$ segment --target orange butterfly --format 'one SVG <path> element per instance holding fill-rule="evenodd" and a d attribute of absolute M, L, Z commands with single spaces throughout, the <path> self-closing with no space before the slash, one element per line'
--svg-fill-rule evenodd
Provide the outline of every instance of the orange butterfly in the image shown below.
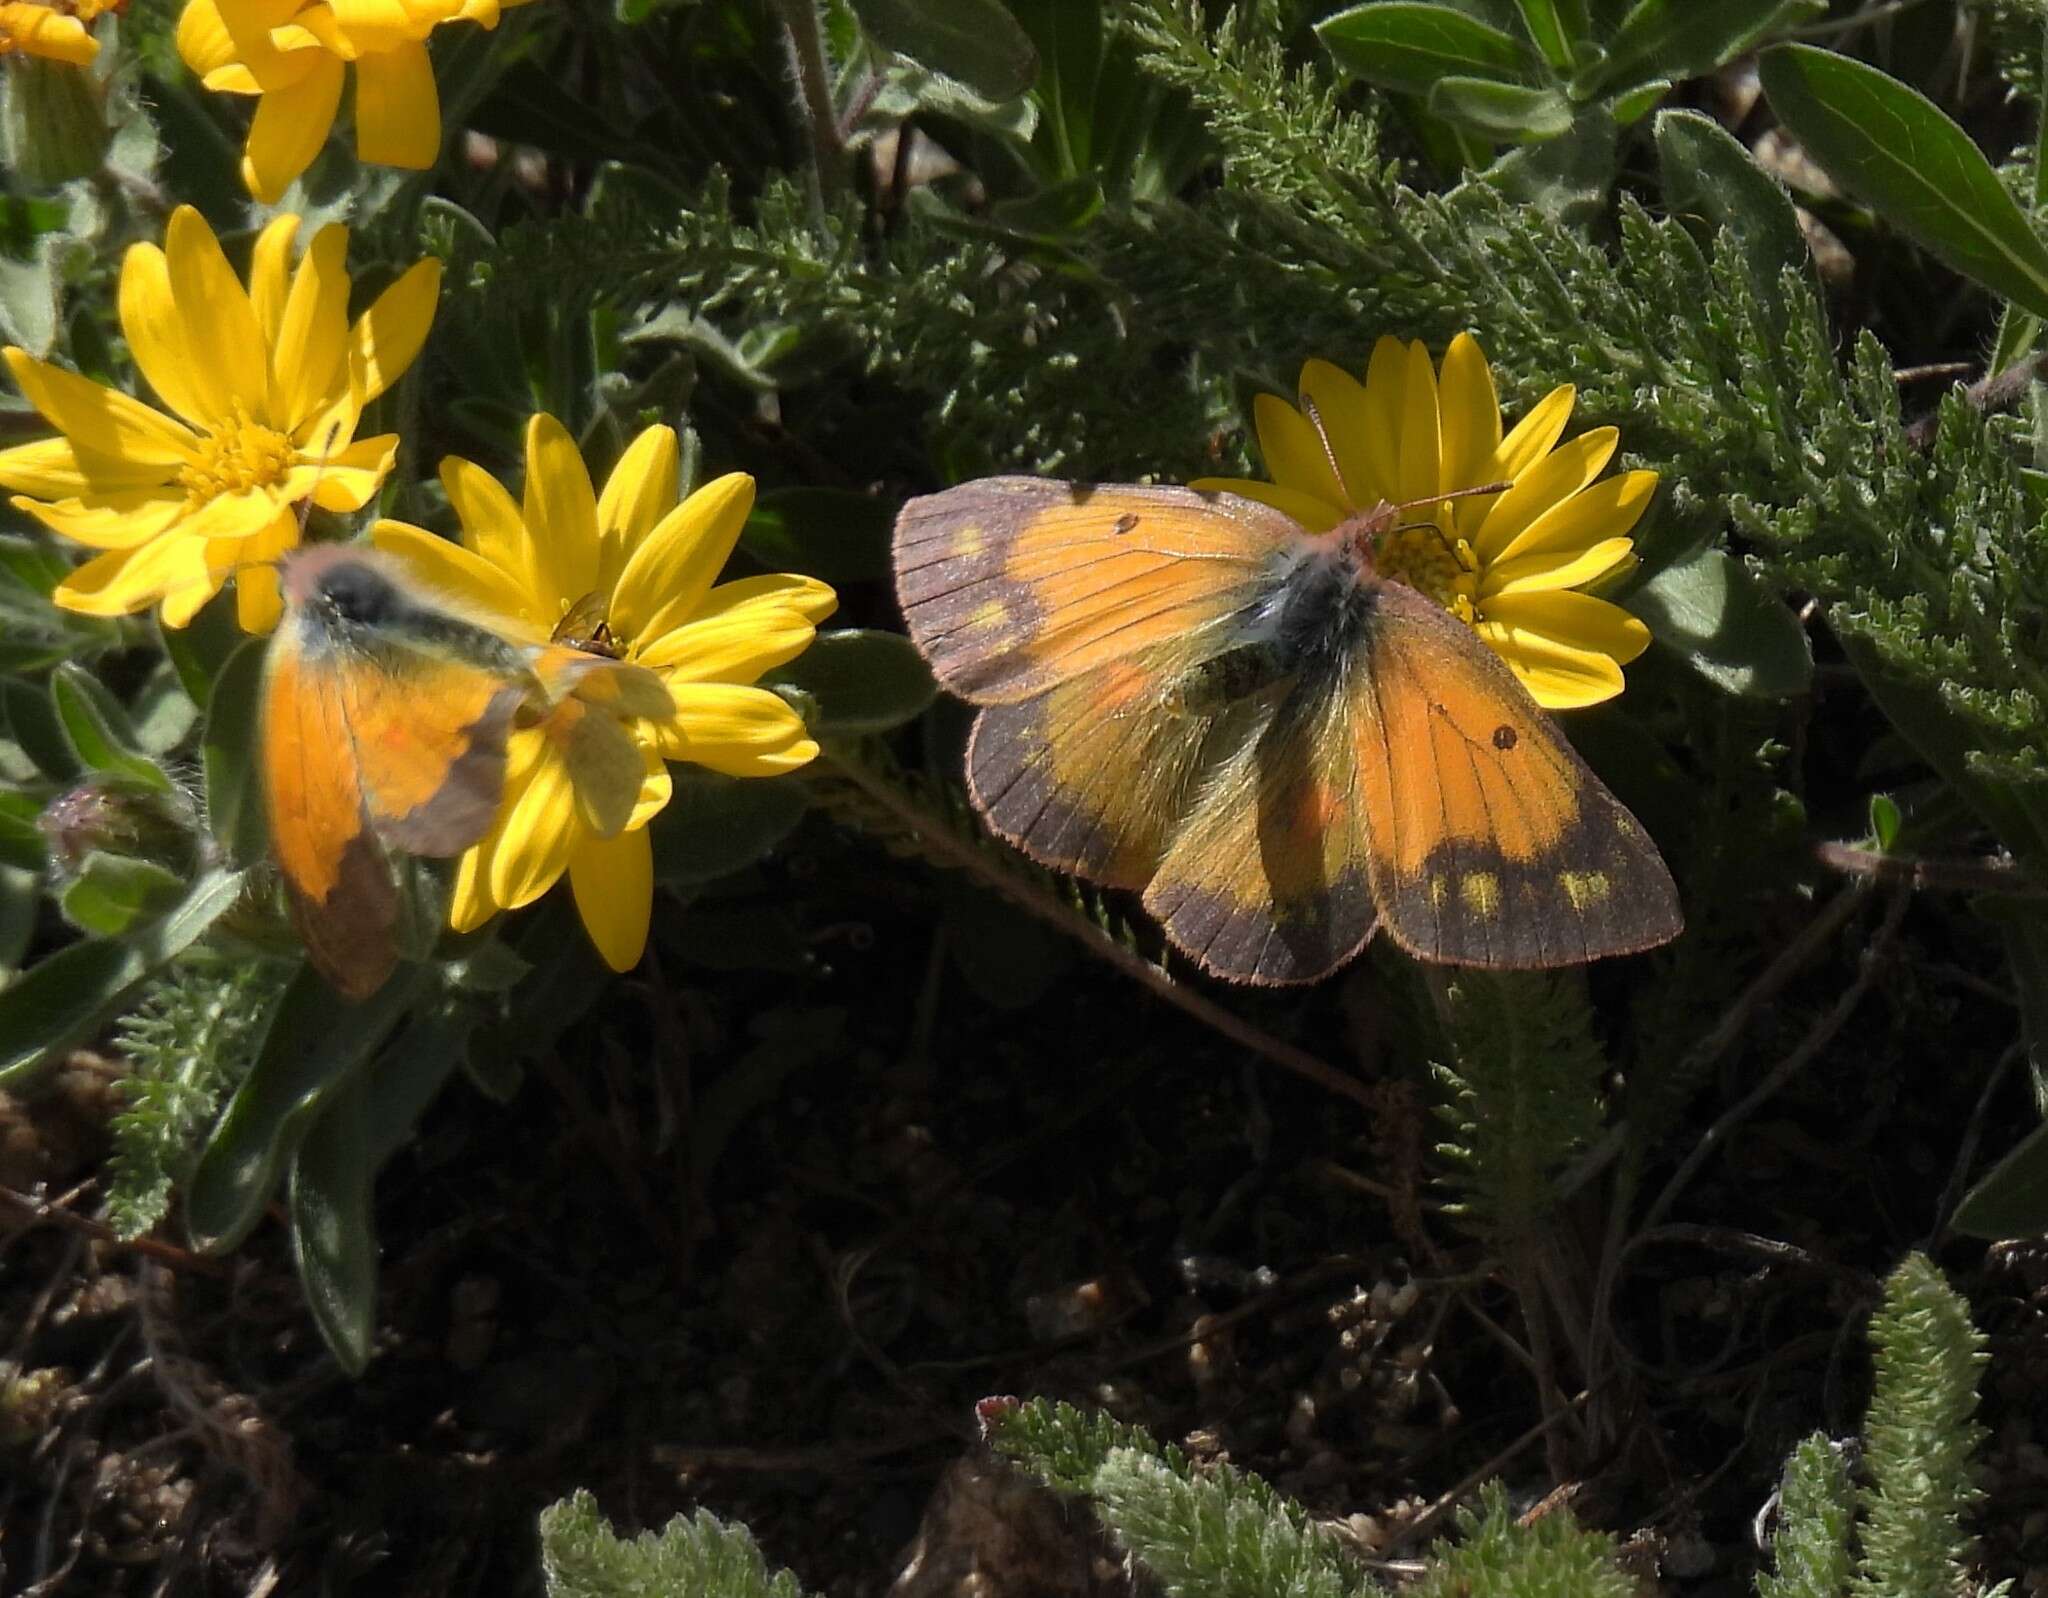
<path fill-rule="evenodd" d="M 1313 982 L 1355 955 L 1379 925 L 1409 953 L 1431 961 L 1502 968 L 1561 966 L 1660 945 L 1682 927 L 1673 881 L 1642 827 L 1587 768 L 1507 667 L 1473 632 L 1423 593 L 1375 573 L 1378 541 L 1394 528 L 1399 508 L 1384 504 L 1317 535 L 1266 505 L 1228 493 L 998 477 L 907 502 L 894 530 L 898 594 L 912 637 L 946 687 L 980 707 L 967 754 L 971 796 L 994 830 L 1050 867 L 1137 890 L 1174 943 L 1216 975 L 1259 984 Z"/>
<path fill-rule="evenodd" d="M 428 596 L 392 559 L 358 547 L 330 544 L 304 546 L 281 563 L 285 614 L 267 649 L 261 698 L 261 772 L 273 846 L 311 962 L 344 994 L 360 999 L 380 987 L 396 963 L 398 900 L 384 846 L 423 856 L 458 856 L 483 836 L 494 818 L 504 785 L 507 736 L 513 728 L 584 708 L 561 705 L 565 694 L 593 695 L 599 687 L 629 714 L 666 714 L 672 702 L 657 676 L 645 669 L 567 646 L 515 643 L 484 617 L 471 616 Z M 603 758 L 605 739 L 577 740 L 571 729 L 567 746 Z"/>

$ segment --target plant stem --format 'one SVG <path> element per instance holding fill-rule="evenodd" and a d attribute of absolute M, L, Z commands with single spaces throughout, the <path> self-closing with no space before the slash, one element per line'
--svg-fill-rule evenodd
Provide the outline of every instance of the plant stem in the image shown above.
<path fill-rule="evenodd" d="M 847 191 L 846 153 L 836 114 L 818 14 L 814 0 L 772 0 L 782 20 L 799 113 L 806 126 L 812 148 L 816 197 L 821 211 L 834 210 Z"/>

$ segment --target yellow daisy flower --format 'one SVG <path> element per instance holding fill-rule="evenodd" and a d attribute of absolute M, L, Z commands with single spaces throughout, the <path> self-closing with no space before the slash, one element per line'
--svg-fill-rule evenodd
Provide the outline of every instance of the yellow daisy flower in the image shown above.
<path fill-rule="evenodd" d="M 0 58 L 16 53 L 44 58 L 74 66 L 91 65 L 100 49 L 89 28 L 101 13 L 119 10 L 126 0 L 58 0 L 54 3 L 42 3 L 38 0 L 0 0 Z"/>
<path fill-rule="evenodd" d="M 442 134 L 438 95 L 425 40 L 434 27 L 453 21 L 472 21 L 494 30 L 503 8 L 524 0 L 234 0 L 188 0 L 177 27 L 178 51 L 211 90 L 258 97 L 242 164 L 244 181 L 256 199 L 274 204 L 320 152 L 339 108 L 345 65 L 356 67 L 354 112 L 358 158 L 364 162 L 414 169 L 430 168 L 439 154 Z"/>
<path fill-rule="evenodd" d="M 1623 667 L 1646 649 L 1651 635 L 1640 619 L 1582 589 L 1623 576 L 1636 564 L 1629 535 L 1656 489 L 1656 473 L 1637 470 L 1596 482 L 1619 443 L 1616 428 L 1595 428 L 1559 445 L 1576 397 L 1570 385 L 1555 388 L 1506 435 L 1489 365 L 1475 338 L 1463 333 L 1450 343 L 1439 374 L 1424 345 L 1383 337 L 1374 348 L 1364 384 L 1331 363 L 1311 359 L 1301 371 L 1299 410 L 1268 394 L 1254 402 L 1260 448 L 1273 482 L 1210 478 L 1191 486 L 1234 493 L 1272 505 L 1315 534 L 1382 502 L 1399 505 L 1504 482 L 1506 491 L 1452 499 L 1407 513 L 1415 523 L 1380 541 L 1377 571 L 1434 597 L 1475 629 L 1547 710 L 1596 705 L 1623 691 Z"/>
<path fill-rule="evenodd" d="M 60 582 L 52 597 L 64 608 L 101 617 L 137 612 L 161 600 L 164 625 L 181 628 L 237 571 L 238 614 L 245 630 L 266 631 L 281 612 L 273 561 L 299 539 L 298 500 L 339 512 L 358 511 L 374 496 L 395 461 L 396 435 L 353 439 L 362 408 L 394 382 L 422 347 L 438 296 L 439 262 L 417 262 L 350 326 L 345 227 L 322 227 L 293 271 L 289 261 L 300 218 L 276 217 L 256 240 L 246 292 L 198 211 L 181 206 L 170 219 L 165 248 L 137 243 L 124 255 L 118 313 L 134 363 L 170 414 L 11 347 L 0 352 L 20 390 L 62 436 L 0 451 L 0 487 L 17 491 L 10 502 L 61 536 L 100 551 Z"/>
<path fill-rule="evenodd" d="M 663 679 L 673 701 L 673 715 L 658 718 L 605 709 L 593 693 L 559 702 L 541 724 L 515 731 L 509 742 L 504 799 L 491 832 L 460 860 L 449 920 L 460 931 L 538 899 L 567 871 L 580 916 L 600 954 L 614 970 L 630 969 L 644 950 L 651 912 L 654 864 L 645 826 L 671 797 L 665 760 L 685 760 L 735 777 L 771 776 L 801 767 L 819 752 L 797 713 L 777 694 L 755 685 L 762 673 L 801 654 L 837 601 L 828 585 L 799 575 L 760 576 L 713 586 L 752 508 L 754 480 L 736 472 L 706 484 L 678 505 L 678 443 L 672 428 L 652 426 L 631 442 L 598 495 L 572 438 L 553 417 L 540 413 L 528 423 L 523 503 L 470 461 L 449 457 L 439 474 L 462 528 L 459 544 L 397 520 L 377 522 L 372 538 L 434 588 L 502 618 L 508 635 L 536 643 L 553 641 L 648 667 Z M 595 741 L 621 729 L 632 738 L 638 765 L 586 758 Z"/>

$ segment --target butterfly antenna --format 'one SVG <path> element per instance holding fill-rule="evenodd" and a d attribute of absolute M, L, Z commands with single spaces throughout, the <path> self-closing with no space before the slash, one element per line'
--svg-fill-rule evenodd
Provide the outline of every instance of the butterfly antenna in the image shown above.
<path fill-rule="evenodd" d="M 1513 485 L 1504 480 L 1494 483 L 1445 491 L 1387 507 L 1389 513 L 1396 514 L 1420 507 L 1471 497 L 1499 494 Z M 1377 537 L 1375 543 L 1402 531 L 1427 530 L 1434 533 L 1442 544 L 1446 553 L 1457 559 L 1456 546 L 1439 523 L 1433 520 L 1397 523 L 1384 529 Z"/>
<path fill-rule="evenodd" d="M 1313 397 L 1304 392 L 1300 396 L 1301 408 L 1313 427 L 1334 480 L 1349 502 L 1350 491 L 1328 430 Z"/>
<path fill-rule="evenodd" d="M 333 447 L 341 426 L 339 419 L 330 423 L 322 442 L 316 464 L 315 477 L 305 493 L 294 504 L 294 513 L 297 519 L 299 535 L 303 540 L 314 504 L 315 495 L 324 475 L 326 466 L 332 457 Z"/>

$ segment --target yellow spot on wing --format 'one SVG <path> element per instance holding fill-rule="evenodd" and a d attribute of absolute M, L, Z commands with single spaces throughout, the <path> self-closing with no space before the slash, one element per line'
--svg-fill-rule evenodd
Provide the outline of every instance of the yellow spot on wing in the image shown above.
<path fill-rule="evenodd" d="M 955 558 L 977 558 L 986 551 L 987 543 L 983 530 L 977 525 L 967 525 L 958 529 L 954 535 L 955 543 L 953 554 Z"/>
<path fill-rule="evenodd" d="M 1432 876 L 1429 883 L 1429 898 L 1433 907 L 1440 908 L 1449 900 L 1449 884 L 1445 876 L 1439 873 Z"/>
<path fill-rule="evenodd" d="M 1583 910 L 1606 899 L 1611 891 L 1611 881 L 1604 872 L 1564 872 L 1559 875 L 1558 881 L 1575 910 Z"/>
<path fill-rule="evenodd" d="M 996 632 L 1002 630 L 1008 623 L 1009 613 L 1005 604 L 999 600 L 989 600 L 975 610 L 970 625 L 977 630 Z"/>
<path fill-rule="evenodd" d="M 1497 877 L 1491 872 L 1471 872 L 1462 877 L 1459 884 L 1460 897 L 1468 911 L 1483 917 L 1491 917 L 1498 913 L 1501 901 L 1500 883 Z"/>

